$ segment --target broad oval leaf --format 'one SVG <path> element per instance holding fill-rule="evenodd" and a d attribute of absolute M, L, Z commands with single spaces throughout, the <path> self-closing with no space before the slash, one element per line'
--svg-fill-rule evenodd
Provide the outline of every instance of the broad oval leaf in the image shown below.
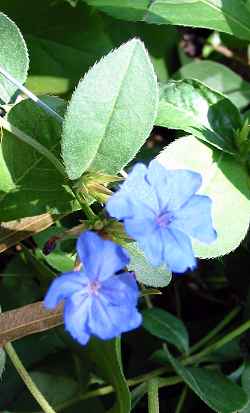
<path fill-rule="evenodd" d="M 166 287 L 170 283 L 172 276 L 170 271 L 164 267 L 153 267 L 148 261 L 144 255 L 142 251 L 137 245 L 136 243 L 131 243 L 125 246 L 128 251 L 130 256 L 130 263 L 128 267 L 129 270 L 135 272 L 137 280 L 147 286 L 159 288 L 157 287 Z"/>
<path fill-rule="evenodd" d="M 165 341 L 174 345 L 178 348 L 180 352 L 188 352 L 189 346 L 189 338 L 188 333 L 185 326 L 182 321 L 177 318 L 168 312 L 162 309 L 158 308 L 154 308 L 143 311 L 143 325 L 145 329 L 153 335 Z"/>
<path fill-rule="evenodd" d="M 116 18 L 128 20 L 142 20 L 148 23 L 181 25 L 195 27 L 203 27 L 232 34 L 240 38 L 246 39 L 250 40 L 250 29 L 249 25 L 250 15 L 250 9 L 244 0 L 151 0 L 123 0 L 121 3 L 116 0 L 84 0 L 90 5 L 94 6 Z"/>
<path fill-rule="evenodd" d="M 171 81 L 162 86 L 158 113 L 156 121 L 157 125 L 175 129 L 181 129 L 207 142 L 220 149 L 230 153 L 236 152 L 234 145 L 234 134 L 242 125 L 239 111 L 227 97 L 209 88 L 204 84 L 196 80 L 183 80 L 181 81 Z"/>
<path fill-rule="evenodd" d="M 74 196 L 70 189 L 66 186 L 65 179 L 58 171 L 51 162 L 32 147 L 25 143 L 20 141 L 16 136 L 4 130 L 0 152 L 0 221 L 8 221 L 25 217 L 29 217 L 48 212 L 55 214 L 70 212 L 77 206 Z M 15 126 L 39 142 L 53 153 L 56 157 L 60 158 L 60 148 L 61 126 L 56 119 L 53 118 L 29 100 L 25 100 L 14 106 L 8 114 L 8 121 Z M 65 108 L 65 101 L 54 97 L 46 97 L 46 103 L 62 114 Z"/>
<path fill-rule="evenodd" d="M 249 104 L 250 96 L 250 83 L 242 79 L 240 76 L 224 65 L 210 60 L 203 61 L 193 61 L 181 67 L 178 72 L 175 73 L 174 78 L 179 79 L 192 78 L 197 79 L 213 89 L 224 94 L 240 109 L 244 108 Z"/>
<path fill-rule="evenodd" d="M 196 255 L 201 258 L 208 258 L 221 256 L 227 254 L 235 249 L 245 237 L 249 226 L 250 210 L 250 195 L 249 178 L 247 172 L 241 164 L 233 157 L 223 152 L 216 150 L 191 136 L 187 136 L 177 140 L 165 148 L 163 152 L 159 155 L 158 159 L 163 165 L 169 169 L 188 169 L 196 171 L 202 175 L 203 183 L 200 193 L 207 195 L 212 199 L 212 213 L 215 227 L 218 237 L 216 241 L 209 245 L 200 243 L 196 240 L 193 244 Z"/>
<path fill-rule="evenodd" d="M 11 74 L 16 79 L 23 84 L 27 77 L 29 63 L 29 59 L 26 45 L 24 40 L 20 31 L 13 21 L 8 18 L 4 13 L 0 13 L 0 45 L 1 43 L 0 52 L 0 66 Z M 2 75 L 0 73 L 0 98 L 4 103 L 8 103 L 12 96 L 17 92 L 18 88 L 14 85 Z"/>
<path fill-rule="evenodd" d="M 68 175 L 70 179 L 78 179 L 87 168 L 99 170 L 114 174 L 123 168 L 134 156 L 145 141 L 153 126 L 156 115 L 158 100 L 158 93 L 156 77 L 153 68 L 143 44 L 140 40 L 133 39 L 107 55 L 88 72 L 80 82 L 70 101 L 66 114 L 63 127 L 62 148 L 62 154 Z"/>
<path fill-rule="evenodd" d="M 176 371 L 183 379 L 188 386 L 214 411 L 220 413 L 230 413 L 237 412 L 245 406 L 247 402 L 247 397 L 244 391 L 240 387 L 218 372 L 199 367 L 186 368 L 179 362 L 171 356 L 168 350 L 167 351 L 168 359 Z"/>

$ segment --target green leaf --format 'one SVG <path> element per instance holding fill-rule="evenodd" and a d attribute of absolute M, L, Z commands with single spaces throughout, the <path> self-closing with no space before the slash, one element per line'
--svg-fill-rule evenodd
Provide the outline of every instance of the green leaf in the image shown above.
<path fill-rule="evenodd" d="M 0 349 L 0 379 L 1 379 L 4 372 L 5 367 L 6 359 L 5 351 L 1 348 Z"/>
<path fill-rule="evenodd" d="M 169 169 L 188 169 L 196 171 L 202 175 L 203 184 L 199 193 L 207 195 L 212 199 L 212 213 L 214 224 L 218 237 L 216 241 L 209 245 L 203 244 L 196 241 L 193 244 L 195 253 L 198 257 L 205 258 L 216 257 L 227 254 L 235 249 L 245 237 L 249 226 L 250 208 L 250 195 L 249 178 L 247 172 L 241 164 L 233 157 L 210 147 L 192 136 L 187 136 L 177 140 L 164 149 L 164 151 L 159 155 L 158 159 L 163 165 Z"/>
<path fill-rule="evenodd" d="M 164 267 L 153 267 L 148 261 L 145 257 L 143 253 L 136 243 L 131 243 L 125 246 L 128 251 L 131 259 L 128 268 L 131 271 L 135 272 L 137 280 L 145 285 L 153 287 L 166 287 L 170 283 L 172 276 L 171 272 Z"/>
<path fill-rule="evenodd" d="M 236 131 L 241 128 L 241 119 L 238 109 L 234 106 L 230 100 L 223 95 L 210 89 L 204 84 L 196 80 L 183 80 L 181 81 L 171 81 L 162 86 L 158 113 L 156 121 L 157 125 L 175 129 L 180 129 L 192 134 L 201 139 L 226 152 L 233 153 L 236 151 L 234 147 L 234 135 Z"/>
<path fill-rule="evenodd" d="M 191 78 L 197 79 L 213 89 L 224 94 L 240 109 L 244 108 L 248 105 L 250 98 L 250 83 L 245 81 L 237 74 L 222 64 L 212 61 L 207 60 L 205 61 L 194 61 L 181 67 L 179 71 L 173 77 L 178 80 L 180 79 Z"/>
<path fill-rule="evenodd" d="M 130 393 L 123 371 L 122 367 L 121 352 L 121 347 L 120 338 L 115 339 L 106 341 L 95 339 L 97 338 L 92 338 L 89 344 L 86 349 L 87 354 L 89 359 L 95 364 L 97 372 L 109 383 L 114 387 L 116 393 L 117 401 L 112 410 L 112 413 L 129 413 L 131 408 L 131 398 Z"/>
<path fill-rule="evenodd" d="M 0 66 L 12 75 L 16 79 L 23 84 L 27 77 L 29 63 L 29 59 L 26 45 L 24 40 L 20 31 L 13 21 L 8 18 L 4 13 L 0 13 L 0 45 L 1 43 L 0 52 Z M 12 96 L 17 92 L 18 88 L 7 80 L 4 76 L 0 75 L 0 98 L 4 103 L 8 103 Z"/>
<path fill-rule="evenodd" d="M 151 308 L 153 309 L 148 309 L 143 312 L 143 325 L 145 329 L 153 335 L 165 341 L 174 345 L 178 348 L 180 352 L 188 352 L 189 346 L 189 338 L 188 333 L 185 326 L 182 321 L 166 311 L 159 308 Z"/>
<path fill-rule="evenodd" d="M 116 173 L 121 169 L 133 158 L 148 136 L 153 126 L 157 109 L 158 97 L 156 77 L 144 46 L 141 41 L 133 39 L 105 57 L 88 72 L 78 86 L 70 102 L 64 121 L 62 145 L 62 153 L 69 179 L 78 179 L 87 168 L 104 171 L 112 174 Z"/>
<path fill-rule="evenodd" d="M 248 362 L 246 362 L 245 368 L 242 375 L 241 380 L 241 382 L 242 386 L 248 397 L 248 402 L 246 406 L 241 411 L 241 413 L 250 413 L 250 363 Z"/>
<path fill-rule="evenodd" d="M 0 221 L 7 221 L 19 218 L 38 215 L 46 212 L 50 212 L 56 214 L 69 212 L 73 210 L 77 205 L 72 192 L 66 185 L 63 176 L 55 169 L 54 165 L 29 145 L 20 141 L 17 137 L 10 133 L 5 131 L 3 137 L 0 149 Z M 35 105 L 29 100 L 25 100 L 14 106 L 8 115 L 8 121 L 35 139 L 52 152 L 55 156 L 60 157 L 60 146 L 61 126 L 56 119 L 53 118 Z M 44 100 L 57 111 L 63 113 L 65 106 L 64 101 L 53 97 L 48 97 Z"/>
<path fill-rule="evenodd" d="M 214 411 L 220 413 L 232 413 L 241 410 L 247 402 L 247 398 L 245 392 L 236 384 L 232 382 L 224 376 L 221 373 L 203 368 L 194 367 L 190 368 L 186 368 L 181 365 L 182 364 L 172 357 L 167 349 L 168 359 L 178 374 L 182 377 L 185 382 L 196 394 L 200 398 Z"/>
<path fill-rule="evenodd" d="M 224 32 L 235 35 L 237 37 L 250 40 L 250 29 L 249 25 L 250 15 L 250 7 L 246 5 L 244 0 L 177 0 L 126 0 L 119 2 L 116 0 L 84 0 L 90 5 L 94 6 L 107 13 L 117 18 L 129 20 L 142 20 L 148 23 L 181 25 L 195 27 L 202 27 Z"/>

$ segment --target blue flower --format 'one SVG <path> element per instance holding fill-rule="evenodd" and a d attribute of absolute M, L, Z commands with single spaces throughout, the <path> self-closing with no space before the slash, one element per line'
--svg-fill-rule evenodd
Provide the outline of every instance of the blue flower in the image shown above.
<path fill-rule="evenodd" d="M 65 300 L 64 313 L 65 328 L 77 340 L 83 345 L 87 343 L 92 334 L 104 340 L 113 338 L 124 332 L 137 328 L 141 323 L 142 319 L 136 307 L 138 299 L 139 293 L 135 278 L 133 273 L 125 272 L 120 271 L 129 264 L 129 259 L 126 252 L 119 246 L 108 240 L 104 240 L 92 231 L 86 231 L 79 238 L 77 242 L 77 252 L 84 267 L 78 272 L 71 272 L 63 274 L 53 281 L 46 295 L 44 302 L 45 307 L 49 309 L 53 309 L 58 305 L 61 300 Z M 119 271 L 119 275 L 115 274 Z"/>
<path fill-rule="evenodd" d="M 124 221 L 125 229 L 129 236 L 136 240 L 154 267 L 164 263 L 174 272 L 180 273 L 195 267 L 196 263 L 190 237 L 205 243 L 212 243 L 216 238 L 216 233 L 213 228 L 211 214 L 211 201 L 209 197 L 196 194 L 202 183 L 201 175 L 195 172 L 187 170 L 168 170 L 155 160 L 150 163 L 148 168 L 142 164 L 136 164 L 126 180 L 115 194 L 109 200 L 107 204 L 107 210 L 111 216 Z"/>

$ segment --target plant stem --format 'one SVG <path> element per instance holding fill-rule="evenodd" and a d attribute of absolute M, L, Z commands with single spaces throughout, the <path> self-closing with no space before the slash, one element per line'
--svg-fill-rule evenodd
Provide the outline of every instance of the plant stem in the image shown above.
<path fill-rule="evenodd" d="M 148 412 L 151 413 L 159 413 L 159 404 L 158 385 L 159 387 L 158 379 L 156 378 L 152 378 L 154 379 L 149 380 L 148 385 Z"/>
<path fill-rule="evenodd" d="M 221 321 L 221 322 L 204 337 L 190 348 L 190 354 L 194 353 L 196 351 L 201 348 L 205 344 L 218 334 L 221 330 L 233 320 L 239 313 L 241 309 L 241 307 L 239 306 L 235 308 Z"/>
<path fill-rule="evenodd" d="M 48 159 L 56 168 L 65 179 L 67 176 L 65 172 L 64 168 L 60 161 L 56 158 L 52 152 L 51 152 L 37 141 L 22 131 L 18 128 L 9 123 L 6 119 L 0 117 L 0 126 L 2 127 L 9 132 L 13 134 L 19 139 L 32 147 L 42 155 Z"/>
<path fill-rule="evenodd" d="M 2 67 L 0 65 L 0 72 L 7 80 L 13 84 L 35 103 L 49 114 L 55 118 L 61 123 L 63 122 L 63 118 L 49 106 L 41 100 L 29 90 L 24 86 L 8 72 Z"/>
<path fill-rule="evenodd" d="M 181 394 L 176 408 L 175 413 L 181 413 L 182 408 L 186 398 L 187 394 L 187 387 L 185 384 Z"/>
<path fill-rule="evenodd" d="M 11 343 L 9 343 L 5 345 L 6 354 L 7 353 L 17 371 L 27 387 L 37 402 L 45 413 L 56 413 L 55 411 L 49 404 L 35 384 L 31 378 L 29 374 L 22 363 Z"/>

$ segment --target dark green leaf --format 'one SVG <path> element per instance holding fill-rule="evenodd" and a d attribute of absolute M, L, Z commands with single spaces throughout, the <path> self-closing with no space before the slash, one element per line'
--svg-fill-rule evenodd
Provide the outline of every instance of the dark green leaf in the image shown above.
<path fill-rule="evenodd" d="M 184 80 L 182 81 L 171 81 L 162 86 L 158 114 L 156 122 L 157 125 L 175 129 L 180 129 L 192 134 L 201 139 L 208 142 L 218 148 L 227 152 L 233 153 L 237 150 L 234 147 L 234 138 L 236 130 L 241 129 L 241 119 L 238 109 L 234 106 L 230 100 L 223 95 L 209 88 L 204 84 L 195 80 Z"/>
<path fill-rule="evenodd" d="M 182 352 L 188 352 L 189 344 L 189 340 L 188 333 L 183 322 L 171 314 L 166 311 L 159 308 L 154 308 L 143 311 L 143 327 L 153 335 L 174 345 Z"/>

